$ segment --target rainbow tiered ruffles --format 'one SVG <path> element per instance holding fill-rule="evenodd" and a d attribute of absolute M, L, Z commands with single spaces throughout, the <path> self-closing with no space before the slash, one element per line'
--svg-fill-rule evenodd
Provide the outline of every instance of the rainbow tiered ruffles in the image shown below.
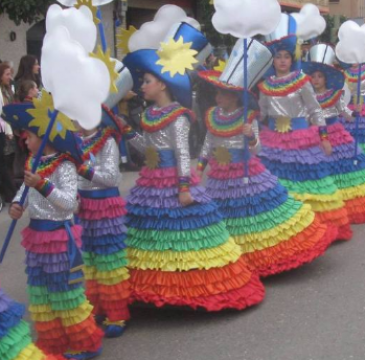
<path fill-rule="evenodd" d="M 359 148 L 355 157 L 355 143 L 354 139 L 344 128 L 337 118 L 333 118 L 327 128 L 329 141 L 331 142 L 333 149 L 333 154 L 328 158 L 331 168 L 332 177 L 339 190 L 342 197 L 345 203 L 349 218 L 351 223 L 358 224 L 365 222 L 365 155 Z"/>
<path fill-rule="evenodd" d="M 252 274 L 241 255 L 240 248 L 229 235 L 216 205 L 211 200 L 202 187 L 196 186 L 197 179 L 192 178 L 190 191 L 195 203 L 184 208 L 180 205 L 178 197 L 178 175 L 173 150 L 158 151 L 159 162 L 157 167 L 152 169 L 144 167 L 141 172 L 137 184 L 131 191 L 127 206 L 128 212 L 128 236 L 127 240 L 134 300 L 152 303 L 159 307 L 165 305 L 188 306 L 194 308 L 201 307 L 209 311 L 217 311 L 227 308 L 242 309 L 260 303 L 264 297 L 264 288 L 257 275 Z"/>
<path fill-rule="evenodd" d="M 120 196 L 117 187 L 103 190 L 89 190 L 79 191 L 81 198 L 81 204 L 78 216 L 83 227 L 82 243 L 83 257 L 85 263 L 86 293 L 88 298 L 93 305 L 95 314 L 107 317 L 107 323 L 124 321 L 130 318 L 128 307 L 130 292 L 129 273 L 127 268 L 126 247 L 125 243 L 127 230 L 125 226 L 126 203 Z"/>
<path fill-rule="evenodd" d="M 252 269 L 258 272 L 261 277 L 275 274 L 298 267 L 303 264 L 311 261 L 323 253 L 336 236 L 336 228 L 322 224 L 308 205 L 293 199 L 273 175 L 265 168 L 257 157 L 252 157 L 248 162 L 248 174 L 244 162 L 244 149 L 229 149 L 231 161 L 227 163 L 222 163 L 214 156 L 209 161 L 210 169 L 206 186 L 208 195 L 215 199 L 225 219 L 229 233 L 240 246 L 244 254 L 244 258 Z M 248 181 L 244 181 L 245 176 Z"/>
<path fill-rule="evenodd" d="M 22 244 L 26 250 L 26 271 L 28 275 L 28 289 L 30 300 L 29 310 L 38 334 L 37 345 L 47 353 L 60 354 L 70 351 L 79 352 L 97 352 L 101 347 L 101 341 L 104 333 L 97 327 L 92 314 L 92 307 L 85 297 L 84 289 L 80 280 L 80 270 L 75 268 L 75 272 L 71 272 L 72 240 L 79 246 L 81 245 L 81 226 L 71 226 L 66 230 L 64 225 L 50 231 L 46 228 L 54 228 L 55 222 L 42 220 L 31 220 L 30 226 L 22 231 L 23 239 Z M 73 240 L 69 239 L 72 232 Z"/>
<path fill-rule="evenodd" d="M 6 295 L 2 288 L 0 288 L 0 360 L 65 360 L 61 355 L 47 355 L 34 344 L 31 339 L 29 326 L 22 318 L 24 314 L 25 310 L 24 306 L 16 302 Z"/>
<path fill-rule="evenodd" d="M 296 199 L 311 205 L 314 212 L 318 215 L 320 222 L 335 225 L 338 229 L 337 239 L 347 240 L 352 237 L 352 231 L 350 227 L 347 211 L 339 190 L 331 177 L 331 168 L 327 158 L 320 145 L 320 140 L 318 127 L 314 126 L 308 127 L 304 118 L 298 118 L 296 119 L 289 119 L 288 128 L 280 132 L 276 129 L 280 128 L 280 124 L 276 124 L 274 119 L 270 119 L 270 124 L 269 128 L 265 127 L 260 134 L 261 141 L 263 146 L 260 155 L 264 164 L 270 172 L 278 177 L 280 181 L 289 191 L 292 196 Z"/>

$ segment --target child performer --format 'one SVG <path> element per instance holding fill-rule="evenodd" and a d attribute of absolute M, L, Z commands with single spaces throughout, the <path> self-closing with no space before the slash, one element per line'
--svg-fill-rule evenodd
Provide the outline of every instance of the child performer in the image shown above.
<path fill-rule="evenodd" d="M 72 225 L 73 213 L 77 206 L 77 174 L 74 158 L 81 160 L 76 141 L 72 133 L 65 129 L 65 120 L 57 120 L 36 173 L 32 174 L 30 170 L 34 159 L 33 155 L 27 160 L 24 183 L 14 200 L 9 212 L 13 219 L 21 219 L 25 207 L 29 207 L 30 225 L 22 232 L 23 238 L 22 244 L 26 251 L 26 272 L 28 276 L 28 290 L 30 298 L 30 311 L 38 336 L 37 345 L 46 353 L 61 354 L 67 351 L 66 357 L 83 360 L 93 358 L 101 352 L 102 331 L 98 329 L 92 314 L 92 308 L 84 294 L 81 256 L 77 247 L 81 245 L 81 227 Z M 43 102 L 47 103 L 48 93 L 43 93 L 42 100 L 34 100 L 34 104 L 22 104 L 10 105 L 4 108 L 6 119 L 15 128 L 26 129 L 28 133 L 27 145 L 32 155 L 38 152 L 42 139 L 36 135 L 48 120 L 48 108 Z M 30 187 L 24 208 L 18 204 L 24 189 L 24 184 Z M 55 133 L 56 128 L 63 129 L 62 133 Z"/>
<path fill-rule="evenodd" d="M 303 63 L 303 71 L 311 76 L 313 86 L 317 96 L 317 99 L 322 108 L 324 116 L 326 119 L 328 138 L 334 151 L 328 160 L 331 165 L 331 170 L 332 176 L 344 200 L 349 217 L 351 223 L 359 224 L 365 222 L 365 156 L 359 148 L 357 156 L 355 158 L 355 143 L 354 139 L 344 128 L 339 120 L 340 116 L 344 116 L 348 121 L 353 121 L 356 116 L 356 112 L 351 112 L 346 106 L 343 98 L 344 74 L 333 66 L 336 55 L 332 47 L 326 44 L 317 44 L 310 49 L 309 54 L 309 62 Z M 361 112 L 361 104 L 356 108 Z"/>
<path fill-rule="evenodd" d="M 218 106 L 210 109 L 206 115 L 207 134 L 197 168 L 200 175 L 209 161 L 211 170 L 208 174 L 207 192 L 217 203 L 225 219 L 229 233 L 241 247 L 246 262 L 262 276 L 272 275 L 294 268 L 311 261 L 322 254 L 336 235 L 334 228 L 321 223 L 308 205 L 293 199 L 275 177 L 261 163 L 255 154 L 259 149 L 258 124 L 254 117 L 258 115 L 258 105 L 254 96 L 249 92 L 251 108 L 248 112 L 248 123 L 244 124 L 243 91 L 243 72 L 236 64 L 242 65 L 243 51 L 242 40 L 239 40 L 233 50 L 233 55 L 222 73 L 215 71 L 204 71 L 199 73 L 200 77 L 217 88 L 216 102 Z M 265 71 L 265 65 L 270 64 L 271 54 L 267 47 L 251 39 L 248 56 L 259 60 L 249 63 L 248 72 L 248 79 L 260 79 L 260 73 Z M 251 155 L 245 156 L 245 140 L 249 143 Z M 253 80 L 251 86 L 256 85 Z"/>
<path fill-rule="evenodd" d="M 119 168 L 120 155 L 116 140 L 114 138 L 115 132 L 111 127 L 101 126 L 99 128 L 88 130 L 82 130 L 82 145 L 85 163 L 78 169 L 79 177 L 78 186 L 81 203 L 80 209 L 77 215 L 83 228 L 82 243 L 83 256 L 85 264 L 86 292 L 88 298 L 94 307 L 94 313 L 104 321 L 106 337 L 117 337 L 123 334 L 125 321 L 129 319 L 128 303 L 130 296 L 129 272 L 127 268 L 126 249 L 125 202 L 120 196 L 118 187 L 121 179 Z"/>
<path fill-rule="evenodd" d="M 326 123 L 310 82 L 310 78 L 302 72 L 292 70 L 295 65 L 294 59 L 297 39 L 295 35 L 296 23 L 291 16 L 283 14 L 281 23 L 276 31 L 265 39 L 271 42 L 266 43 L 274 54 L 274 66 L 275 74 L 259 84 L 260 96 L 259 102 L 262 119 L 268 122 L 268 127 L 264 128 L 260 135 L 263 147 L 260 155 L 264 164 L 270 172 L 277 176 L 281 182 L 297 200 L 310 204 L 314 212 L 318 214 L 321 222 L 331 224 L 338 228 L 338 234 L 337 239 L 348 240 L 352 237 L 352 233 L 346 208 L 339 191 L 332 178 L 328 158 L 332 151 L 332 147 L 328 139 Z"/>
<path fill-rule="evenodd" d="M 143 137 L 126 128 L 126 132 L 133 146 L 146 154 L 146 166 L 142 170 L 136 185 L 131 191 L 127 206 L 128 212 L 128 250 L 134 299 L 161 306 L 165 305 L 188 306 L 195 309 L 200 307 L 210 311 L 218 311 L 226 308 L 241 309 L 260 303 L 264 296 L 264 289 L 257 276 L 251 273 L 243 259 L 239 247 L 229 235 L 217 207 L 207 195 L 203 188 L 197 186 L 197 178 L 191 174 L 188 138 L 190 123 L 194 117 L 193 113 L 185 107 L 191 107 L 191 83 L 186 71 L 195 61 L 194 56 L 196 52 L 191 49 L 196 39 L 204 36 L 191 27 L 189 44 L 185 42 L 185 34 L 162 44 L 164 51 L 141 50 L 128 54 L 123 61 L 132 74 L 136 89 L 143 75 L 143 83 L 141 89 L 145 99 L 153 103 L 142 116 Z"/>

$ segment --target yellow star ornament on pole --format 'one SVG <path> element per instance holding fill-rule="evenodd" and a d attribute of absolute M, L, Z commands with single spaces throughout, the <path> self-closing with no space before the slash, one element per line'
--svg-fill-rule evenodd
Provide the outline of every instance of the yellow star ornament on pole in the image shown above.
<path fill-rule="evenodd" d="M 172 37 L 167 43 L 161 43 L 161 48 L 157 51 L 157 55 L 161 58 L 155 63 L 162 66 L 162 73 L 170 72 L 171 77 L 174 77 L 178 72 L 180 75 L 184 75 L 187 69 L 193 70 L 193 64 L 198 63 L 198 61 L 195 57 L 198 52 L 192 49 L 191 50 L 192 42 L 188 43 L 184 43 L 182 35 L 176 42 Z"/>

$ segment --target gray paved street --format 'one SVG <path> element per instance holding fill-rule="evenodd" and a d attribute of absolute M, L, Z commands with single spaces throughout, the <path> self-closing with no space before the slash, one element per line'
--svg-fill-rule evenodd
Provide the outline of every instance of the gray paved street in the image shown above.
<path fill-rule="evenodd" d="M 289 273 L 265 280 L 267 293 L 265 301 L 255 308 L 241 312 L 224 312 L 216 314 L 168 309 L 157 309 L 150 307 L 132 307 L 132 319 L 123 338 L 105 341 L 101 360 L 261 360 L 364 360 L 365 354 L 365 225 L 354 227 L 354 237 L 352 241 L 332 246 L 324 256 L 311 264 Z M 5 290 L 18 301 L 27 303 L 23 260 L 24 254 L 20 244 L 20 230 L 28 223 L 26 218 L 20 222 L 4 262 L 0 267 L 0 281 Z M 10 221 L 5 208 L 0 214 L 0 243 L 2 243 Z M 123 195 L 132 184 L 136 174 L 126 174 L 122 186 Z"/>

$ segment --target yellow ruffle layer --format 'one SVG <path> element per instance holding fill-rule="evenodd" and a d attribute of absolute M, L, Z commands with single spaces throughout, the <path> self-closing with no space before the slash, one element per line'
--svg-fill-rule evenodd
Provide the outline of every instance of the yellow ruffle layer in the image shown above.
<path fill-rule="evenodd" d="M 341 189 L 340 188 L 340 193 L 345 202 L 346 201 L 365 196 L 365 184 L 357 186 Z"/>
<path fill-rule="evenodd" d="M 109 286 L 117 284 L 129 279 L 130 276 L 127 268 L 119 268 L 115 270 L 103 272 L 98 271 L 96 267 L 85 266 L 84 271 L 85 279 L 89 281 L 96 281 L 100 284 Z"/>
<path fill-rule="evenodd" d="M 298 212 L 292 218 L 272 229 L 262 232 L 241 235 L 239 236 L 233 236 L 236 243 L 240 245 L 244 254 L 262 250 L 275 246 L 282 242 L 287 240 L 301 232 L 313 223 L 315 217 L 315 213 L 311 209 L 310 205 L 304 204 Z"/>
<path fill-rule="evenodd" d="M 80 323 L 86 320 L 90 315 L 93 309 L 92 305 L 87 301 L 76 308 L 72 310 L 60 311 L 55 311 L 48 305 L 29 305 L 29 311 L 31 314 L 31 319 L 36 322 L 43 322 L 52 321 L 58 318 L 60 318 L 62 322 L 63 326 L 67 327 L 75 325 Z"/>
<path fill-rule="evenodd" d="M 31 343 L 20 352 L 13 360 L 44 360 L 46 359 L 46 355 L 38 348 L 32 343 Z"/>
<path fill-rule="evenodd" d="M 325 212 L 335 210 L 344 207 L 344 203 L 341 196 L 340 192 L 336 191 L 334 194 L 328 195 L 312 194 L 306 193 L 302 194 L 291 192 L 290 193 L 294 198 L 298 200 L 306 203 L 310 205 L 315 212 Z"/>
<path fill-rule="evenodd" d="M 196 269 L 206 269 L 223 267 L 229 263 L 233 263 L 237 261 L 241 254 L 240 248 L 231 236 L 228 241 L 224 244 L 215 248 L 209 249 L 204 249 L 197 251 L 190 251 L 184 252 L 164 251 L 160 252 L 156 251 L 147 251 L 131 248 L 127 249 L 129 260 L 129 266 L 134 269 L 149 270 L 176 271 L 186 271 Z"/>

